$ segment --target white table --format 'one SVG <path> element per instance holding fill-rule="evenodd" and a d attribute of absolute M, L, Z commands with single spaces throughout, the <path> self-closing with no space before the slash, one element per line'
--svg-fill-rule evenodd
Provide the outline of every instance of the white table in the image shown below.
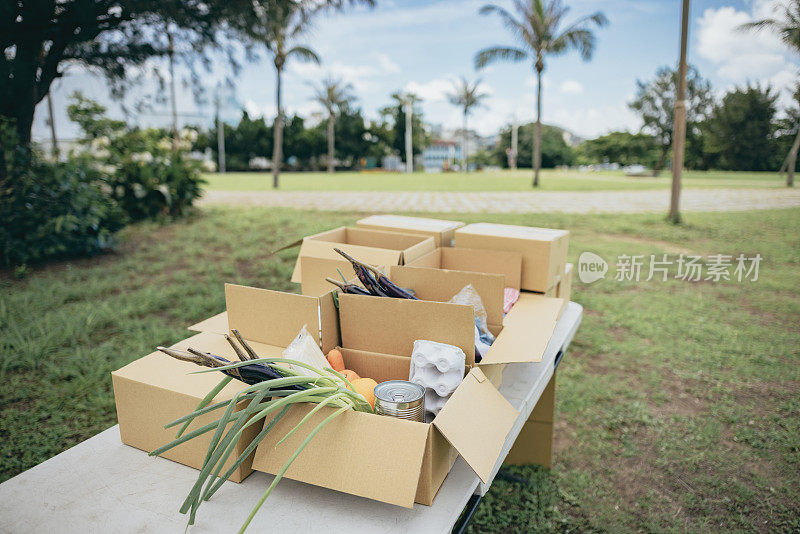
<path fill-rule="evenodd" d="M 18 533 L 155 532 L 183 532 L 187 517 L 177 512 L 186 493 L 196 479 L 196 470 L 165 459 L 149 457 L 145 452 L 121 444 L 118 427 L 114 426 L 0 485 L 0 532 Z M 471 497 L 484 494 L 491 483 L 484 485 L 460 457 L 444 482 L 432 506 L 416 505 L 411 510 L 286 479 L 282 480 L 250 525 L 249 532 L 303 532 L 319 529 L 325 532 L 392 533 L 449 533 Z M 579 326 L 583 307 L 570 301 L 559 321 L 541 363 L 507 365 L 500 391 L 520 413 L 493 473 L 494 477 L 553 374 Z M 240 484 L 226 482 L 213 498 L 201 506 L 192 533 L 235 532 L 272 479 L 271 475 L 255 472 Z"/>

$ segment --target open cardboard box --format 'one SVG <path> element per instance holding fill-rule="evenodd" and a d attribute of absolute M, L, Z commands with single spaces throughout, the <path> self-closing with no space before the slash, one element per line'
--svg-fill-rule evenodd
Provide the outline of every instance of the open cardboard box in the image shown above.
<path fill-rule="evenodd" d="M 522 256 L 519 252 L 449 247 L 440 247 L 430 253 L 405 264 L 410 267 L 417 267 L 497 274 L 505 275 L 505 285 L 520 290 L 522 261 Z"/>
<path fill-rule="evenodd" d="M 343 357 L 348 368 L 379 381 L 394 379 L 408 380 L 411 350 L 415 339 L 429 339 L 459 346 L 467 355 L 469 373 L 437 417 L 429 424 L 358 412 L 346 412 L 323 429 L 293 463 L 285 475 L 289 478 L 401 506 L 411 507 L 414 502 L 430 505 L 459 453 L 483 480 L 487 480 L 518 414 L 479 368 L 474 367 L 472 308 L 467 306 L 425 301 L 411 301 L 355 295 L 339 294 Z M 253 467 L 257 470 L 275 474 L 304 439 L 302 431 L 277 447 L 277 441 L 306 415 L 312 407 L 296 406 L 280 421 L 256 450 Z M 307 423 L 309 430 L 329 415 L 334 409 L 323 408 Z"/>
<path fill-rule="evenodd" d="M 376 230 L 400 232 L 410 234 L 434 237 L 435 247 L 452 247 L 455 229 L 465 226 L 463 222 L 438 219 L 405 216 L 385 214 L 386 215 L 375 215 L 364 218 L 356 222 L 356 227 Z"/>
<path fill-rule="evenodd" d="M 193 326 L 205 330 L 174 345 L 178 349 L 192 348 L 222 356 L 234 361 L 239 361 L 223 334 L 228 333 L 227 318 L 242 331 L 245 338 L 261 357 L 278 357 L 304 326 L 318 339 L 322 349 L 326 351 L 338 344 L 338 316 L 331 293 L 319 298 L 225 284 L 228 311 Z M 221 379 L 222 373 L 191 374 L 202 369 L 193 363 L 180 361 L 159 352 L 154 352 L 111 373 L 122 442 L 149 452 L 173 440 L 179 427 L 164 429 L 164 425 L 195 410 L 200 401 Z M 197 469 L 202 466 L 211 437 L 211 433 L 186 442 L 166 452 L 162 456 Z M 259 425 L 252 425 L 240 438 L 230 462 L 242 452 L 260 430 Z M 229 400 L 238 392 L 247 387 L 244 383 L 234 380 L 215 397 L 214 402 Z M 249 458 L 229 478 L 236 482 L 243 480 L 252 471 Z M 189 427 L 189 431 L 217 419 L 218 413 L 209 413 L 196 419 Z"/>
<path fill-rule="evenodd" d="M 419 297 L 432 300 L 407 300 L 345 294 L 338 295 L 343 358 L 348 368 L 379 381 L 408 378 L 413 341 L 426 339 L 459 346 L 466 354 L 466 377 L 437 417 L 429 424 L 363 413 L 347 412 L 324 428 L 288 470 L 286 476 L 293 479 L 409 508 L 415 502 L 430 505 L 459 454 L 482 480 L 486 481 L 494 466 L 517 413 L 497 390 L 487 372 L 513 361 L 540 361 L 561 310 L 560 300 L 525 294 L 503 321 L 502 314 L 503 276 L 487 274 L 404 267 L 392 267 L 392 276 L 395 282 L 414 289 Z M 276 473 L 302 441 L 302 432 L 276 447 L 277 441 L 309 412 L 310 407 L 294 407 L 257 448 L 253 464 L 255 470 Z M 491 326 L 499 336 L 481 364 L 474 363 L 474 318 L 472 307 L 435 301 L 451 297 L 465 282 L 473 284 L 485 300 Z M 333 411 L 326 408 L 315 414 L 307 424 L 311 429 Z"/>
<path fill-rule="evenodd" d="M 519 252 L 522 256 L 522 264 L 521 289 L 543 293 L 555 286 L 564 271 L 567 255 L 569 231 L 488 223 L 473 223 L 455 231 L 455 246 L 460 247 L 512 251 Z"/>
<path fill-rule="evenodd" d="M 344 266 L 350 269 L 349 264 L 333 249 L 338 248 L 363 262 L 380 266 L 402 265 L 434 250 L 435 246 L 433 238 L 424 236 L 355 228 L 341 227 L 336 229 L 305 237 L 302 243 L 292 276 L 291 281 L 297 283 L 304 283 L 303 271 L 324 283 L 325 276 L 338 276 L 336 269 Z M 310 261 L 305 258 L 314 258 L 318 261 Z M 312 286 L 306 286 L 310 292 Z"/>

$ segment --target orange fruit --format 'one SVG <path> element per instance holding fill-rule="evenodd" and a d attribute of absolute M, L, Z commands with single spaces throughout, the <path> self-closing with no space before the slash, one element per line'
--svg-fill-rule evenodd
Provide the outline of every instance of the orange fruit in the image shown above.
<path fill-rule="evenodd" d="M 360 394 L 365 397 L 372 407 L 374 408 L 375 398 L 374 389 L 377 385 L 376 381 L 370 378 L 360 378 L 354 381 L 351 380 L 355 392 Z"/>

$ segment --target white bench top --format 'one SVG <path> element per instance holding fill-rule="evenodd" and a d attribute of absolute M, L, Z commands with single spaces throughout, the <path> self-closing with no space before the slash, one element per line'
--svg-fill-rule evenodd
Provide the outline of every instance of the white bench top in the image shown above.
<path fill-rule="evenodd" d="M 16 533 L 159 532 L 183 532 L 187 518 L 177 510 L 197 477 L 196 470 L 165 459 L 149 457 L 146 453 L 121 443 L 118 428 L 114 426 L 0 485 L 0 532 Z M 459 456 L 431 507 L 415 504 L 411 510 L 286 479 L 282 480 L 251 523 L 250 532 L 304 532 L 321 529 L 328 533 L 342 532 L 375 533 L 449 533 L 472 494 L 488 490 Z M 552 375 L 557 354 L 566 350 L 581 321 L 582 307 L 570 301 L 559 321 L 541 363 L 507 365 L 500 391 L 520 413 L 494 470 L 495 475 Z M 213 498 L 201 506 L 191 533 L 236 532 L 273 477 L 256 471 L 240 484 L 226 482 Z"/>

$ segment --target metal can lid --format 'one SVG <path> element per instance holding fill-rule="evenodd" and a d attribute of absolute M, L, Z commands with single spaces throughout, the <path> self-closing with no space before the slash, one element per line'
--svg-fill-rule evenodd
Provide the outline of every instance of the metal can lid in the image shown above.
<path fill-rule="evenodd" d="M 424 387 L 418 384 L 403 380 L 391 380 L 378 384 L 374 389 L 374 393 L 377 398 L 385 402 L 398 403 L 412 403 L 423 398 L 425 393 Z"/>

